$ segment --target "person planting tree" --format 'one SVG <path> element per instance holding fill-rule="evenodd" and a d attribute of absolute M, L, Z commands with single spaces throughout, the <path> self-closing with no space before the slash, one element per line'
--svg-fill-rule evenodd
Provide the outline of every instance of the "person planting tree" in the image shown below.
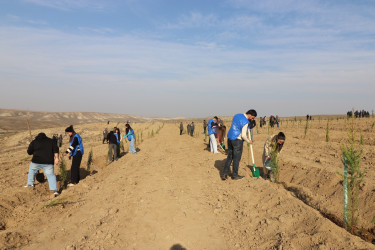
<path fill-rule="evenodd" d="M 265 179 L 269 178 L 273 183 L 274 181 L 274 176 L 272 172 L 272 160 L 276 160 L 276 159 L 272 159 L 272 157 L 276 158 L 282 149 L 286 138 L 284 133 L 282 132 L 277 133 L 279 134 L 275 134 L 268 137 L 266 141 L 265 141 L 263 154 L 262 159 L 263 165 L 264 163 L 263 178 Z"/>
<path fill-rule="evenodd" d="M 124 137 L 125 139 L 126 137 L 129 141 L 129 152 L 133 154 L 136 154 L 136 150 L 134 146 L 135 136 L 134 131 L 129 124 L 126 124 L 126 129 Z"/>
<path fill-rule="evenodd" d="M 45 133 L 39 133 L 37 136 L 29 145 L 27 152 L 29 155 L 33 155 L 29 168 L 27 184 L 25 187 L 34 187 L 35 176 L 40 169 L 43 169 L 44 173 L 47 177 L 49 185 L 49 189 L 54 192 L 55 197 L 59 195 L 57 188 L 57 184 L 56 177 L 54 173 L 54 164 L 58 166 L 59 160 L 59 150 L 56 143 L 53 139 L 47 137 Z"/>

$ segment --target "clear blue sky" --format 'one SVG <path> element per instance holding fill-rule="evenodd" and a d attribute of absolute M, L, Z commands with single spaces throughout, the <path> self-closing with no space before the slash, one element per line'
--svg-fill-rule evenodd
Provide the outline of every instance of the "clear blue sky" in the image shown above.
<path fill-rule="evenodd" d="M 333 114 L 344 113 L 351 108 L 373 110 L 375 106 L 375 0 L 326 0 L 322 1 L 296 0 L 202 0 L 198 1 L 160 0 L 0 0 L 0 108 L 22 109 L 48 111 L 79 111 L 123 113 L 147 116 L 167 116 L 204 117 L 212 115 L 231 115 L 253 108 L 261 115 L 278 114 L 282 116 L 313 114 Z"/>

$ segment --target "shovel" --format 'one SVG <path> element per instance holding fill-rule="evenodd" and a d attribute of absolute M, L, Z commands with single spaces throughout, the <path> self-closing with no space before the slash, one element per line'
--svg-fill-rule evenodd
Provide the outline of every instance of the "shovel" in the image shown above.
<path fill-rule="evenodd" d="M 256 178 L 260 177 L 259 169 L 257 168 L 256 168 L 254 160 L 253 149 L 252 144 L 250 144 L 251 153 L 252 159 L 252 163 L 253 163 L 251 171 L 253 176 L 254 177 L 258 177 Z M 249 135 L 250 135 L 249 131 L 248 134 Z"/>

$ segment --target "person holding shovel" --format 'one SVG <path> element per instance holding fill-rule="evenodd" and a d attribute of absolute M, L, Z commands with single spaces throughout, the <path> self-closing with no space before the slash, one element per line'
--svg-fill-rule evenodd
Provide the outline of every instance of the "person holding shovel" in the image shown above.
<path fill-rule="evenodd" d="M 271 162 L 272 156 L 273 155 L 277 156 L 277 155 L 282 149 L 286 138 L 284 133 L 282 132 L 278 132 L 280 133 L 269 136 L 265 142 L 264 147 L 264 151 L 262 157 L 263 165 L 264 163 L 263 178 L 265 179 L 269 178 L 272 182 L 274 182 L 274 178 L 272 172 Z"/>
<path fill-rule="evenodd" d="M 69 153 L 69 159 L 73 158 L 72 159 L 71 172 L 71 183 L 67 185 L 69 186 L 73 186 L 79 183 L 80 179 L 80 166 L 84 152 L 84 149 L 83 145 L 82 140 L 79 134 L 76 133 L 73 128 L 73 124 L 65 129 L 66 134 L 69 136 L 69 147 L 63 155 L 65 156 Z"/>
<path fill-rule="evenodd" d="M 241 179 L 245 176 L 238 175 L 238 170 L 240 161 L 242 156 L 243 146 L 243 140 L 252 145 L 251 139 L 247 137 L 247 131 L 249 127 L 250 122 L 254 120 L 258 113 L 252 109 L 243 114 L 237 114 L 233 117 L 232 124 L 229 130 L 227 135 L 228 141 L 228 150 L 227 154 L 228 154 L 227 158 L 221 178 L 222 180 L 226 180 L 228 175 L 230 171 L 230 166 L 233 161 L 233 168 L 232 179 L 235 180 Z"/>

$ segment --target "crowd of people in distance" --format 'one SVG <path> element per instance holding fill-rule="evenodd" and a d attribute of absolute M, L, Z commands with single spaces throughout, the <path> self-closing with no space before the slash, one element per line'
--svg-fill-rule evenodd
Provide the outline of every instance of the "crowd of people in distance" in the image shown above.
<path fill-rule="evenodd" d="M 355 118 L 368 118 L 370 117 L 370 113 L 369 112 L 364 110 L 359 110 L 361 111 L 356 110 L 356 112 L 355 110 L 353 115 L 353 111 L 348 111 L 347 113 L 347 117 L 351 118 L 354 115 Z"/>
<path fill-rule="evenodd" d="M 191 136 L 194 136 L 195 126 L 194 122 L 190 122 L 192 123 L 188 123 L 187 126 L 187 134 Z M 184 127 L 182 121 L 179 126 L 180 131 L 180 135 L 182 135 L 184 130 Z"/>
<path fill-rule="evenodd" d="M 273 128 L 276 124 L 277 126 L 278 127 L 279 127 L 280 119 L 278 115 L 274 116 L 272 114 L 269 118 L 269 123 L 270 127 L 272 127 Z M 267 124 L 266 120 L 266 116 L 262 117 L 260 117 L 260 119 L 259 123 L 260 127 L 262 127 L 266 125 Z"/>
<path fill-rule="evenodd" d="M 55 140 L 59 148 L 62 147 L 63 138 L 62 134 L 58 135 L 59 134 L 53 134 L 53 135 L 52 139 Z"/>

